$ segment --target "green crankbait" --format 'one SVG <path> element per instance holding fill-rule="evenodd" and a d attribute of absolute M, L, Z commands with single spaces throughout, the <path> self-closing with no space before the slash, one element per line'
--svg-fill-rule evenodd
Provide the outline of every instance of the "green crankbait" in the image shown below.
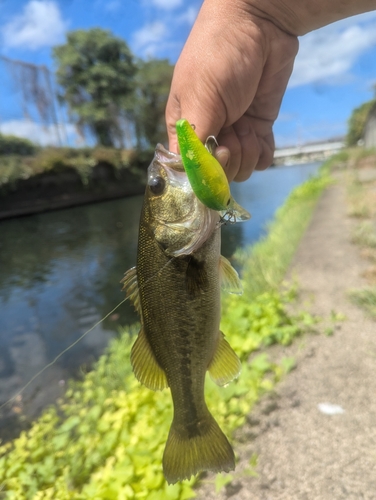
<path fill-rule="evenodd" d="M 238 221 L 246 220 L 250 218 L 250 214 L 238 204 L 236 202 L 231 195 L 228 181 L 224 171 L 217 159 L 213 156 L 217 143 L 213 135 L 207 138 L 205 145 L 203 145 L 192 127 L 186 119 L 181 119 L 176 122 L 176 127 L 178 142 L 184 168 L 192 188 L 198 199 L 206 206 L 211 209 L 222 212 L 224 216 L 227 215 L 229 220 Z"/>

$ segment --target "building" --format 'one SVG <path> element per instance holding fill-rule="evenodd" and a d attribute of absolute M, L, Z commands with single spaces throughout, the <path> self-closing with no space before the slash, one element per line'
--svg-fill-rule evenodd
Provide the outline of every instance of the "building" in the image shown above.
<path fill-rule="evenodd" d="M 365 126 L 363 135 L 364 145 L 365 148 L 376 148 L 376 102 L 369 111 Z"/>

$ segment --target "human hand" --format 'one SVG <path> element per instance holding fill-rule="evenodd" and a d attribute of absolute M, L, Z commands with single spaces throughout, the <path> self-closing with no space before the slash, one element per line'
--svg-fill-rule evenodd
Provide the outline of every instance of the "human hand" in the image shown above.
<path fill-rule="evenodd" d="M 177 120 L 184 117 L 195 126 L 195 131 L 203 142 L 210 135 L 215 135 L 221 147 L 217 149 L 216 156 L 224 167 L 229 180 L 243 181 L 249 177 L 254 169 L 264 170 L 272 163 L 274 148 L 273 124 L 276 119 L 298 49 L 298 38 L 287 33 L 270 21 L 248 11 L 246 1 L 206 0 L 203 6 L 175 68 L 170 94 L 166 110 L 166 121 L 169 138 L 169 150 L 178 152 L 175 125 Z"/>

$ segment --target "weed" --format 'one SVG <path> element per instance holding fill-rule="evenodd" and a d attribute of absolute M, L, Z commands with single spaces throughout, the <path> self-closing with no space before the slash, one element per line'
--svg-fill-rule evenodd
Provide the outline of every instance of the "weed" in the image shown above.
<path fill-rule="evenodd" d="M 358 225 L 355 230 L 352 237 L 352 241 L 357 244 L 364 247 L 376 248 L 376 229 L 374 221 L 367 220 Z"/>
<path fill-rule="evenodd" d="M 356 305 L 360 307 L 366 311 L 371 317 L 376 318 L 376 287 L 370 287 L 372 288 L 367 288 L 356 290 L 352 290 L 349 294 L 351 301 Z"/>

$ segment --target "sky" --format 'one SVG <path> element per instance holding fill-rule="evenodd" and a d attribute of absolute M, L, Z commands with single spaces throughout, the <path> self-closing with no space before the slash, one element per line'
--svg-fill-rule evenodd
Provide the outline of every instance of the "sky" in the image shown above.
<path fill-rule="evenodd" d="M 171 63 L 175 63 L 193 24 L 202 2 L 197 0 L 0 0 L 0 55 L 6 57 L 40 65 L 45 65 L 53 71 L 52 46 L 65 43 L 67 30 L 88 29 L 99 26 L 126 40 L 132 51 L 138 57 L 168 58 Z M 373 86 L 376 82 L 376 11 L 347 19 L 310 33 L 300 38 L 300 48 L 289 84 L 274 129 L 277 147 L 302 144 L 346 135 L 348 117 L 354 108 L 371 99 L 374 94 Z M 55 132 L 27 119 L 17 92 L 5 64 L 0 62 L 0 76 L 2 83 L 2 92 L 0 98 L 0 131 L 30 138 L 42 144 L 56 140 Z M 75 137 L 74 127 L 68 124 L 65 131 L 71 139 Z"/>

